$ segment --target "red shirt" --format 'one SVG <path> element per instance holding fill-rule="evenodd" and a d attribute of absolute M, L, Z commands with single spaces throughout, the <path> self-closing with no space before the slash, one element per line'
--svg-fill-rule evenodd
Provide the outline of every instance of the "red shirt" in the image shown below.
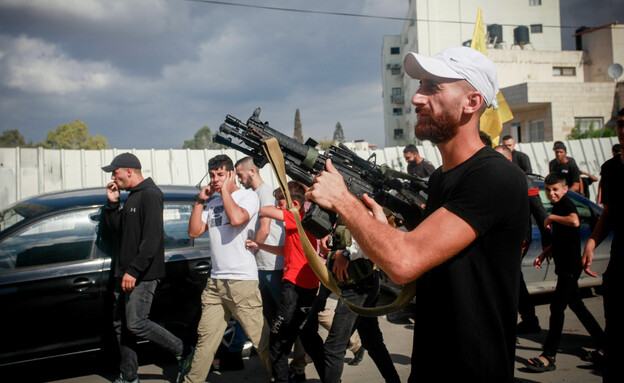
<path fill-rule="evenodd" d="M 317 288 L 319 284 L 319 279 L 309 265 L 303 251 L 299 234 L 297 228 L 295 219 L 293 215 L 290 211 L 284 210 L 285 233 L 284 250 L 284 270 L 283 279 L 287 280 L 302 288 L 310 289 Z M 307 232 L 306 234 L 315 249 L 317 245 L 317 239 Z M 300 213 L 300 218 L 304 214 Z"/>

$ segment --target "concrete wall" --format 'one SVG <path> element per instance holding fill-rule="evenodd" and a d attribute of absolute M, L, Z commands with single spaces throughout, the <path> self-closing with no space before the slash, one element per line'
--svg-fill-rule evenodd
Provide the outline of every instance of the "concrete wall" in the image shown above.
<path fill-rule="evenodd" d="M 0 210 L 17 201 L 33 195 L 51 192 L 92 187 L 104 187 L 109 181 L 110 173 L 103 172 L 100 168 L 109 164 L 115 155 L 128 151 L 132 152 L 141 160 L 144 175 L 153 178 L 157 184 L 196 185 L 207 171 L 207 161 L 216 154 L 227 154 L 235 161 L 243 157 L 241 153 L 231 150 L 126 150 L 118 149 L 94 151 L 80 150 L 51 150 L 39 148 L 0 148 Z M 615 137 L 607 138 L 565 141 L 568 151 L 568 155 L 574 158 L 581 169 L 598 176 L 601 163 L 611 157 L 611 146 L 618 142 Z M 534 172 L 543 175 L 547 174 L 549 161 L 554 157 L 552 151 L 552 142 L 517 144 L 517 149 L 526 153 L 531 159 Z M 375 153 L 377 164 L 387 164 L 394 169 L 406 171 L 406 165 L 403 158 L 403 147 L 392 147 L 384 149 L 361 151 L 357 154 L 364 159 Z M 418 148 L 420 153 L 437 167 L 441 165 L 441 158 L 438 150 L 427 141 Z M 270 166 L 266 166 L 260 171 L 263 179 L 274 187 L 278 186 Z M 596 183 L 592 187 L 592 196 L 596 195 Z M 207 179 L 201 184 L 206 185 Z"/>

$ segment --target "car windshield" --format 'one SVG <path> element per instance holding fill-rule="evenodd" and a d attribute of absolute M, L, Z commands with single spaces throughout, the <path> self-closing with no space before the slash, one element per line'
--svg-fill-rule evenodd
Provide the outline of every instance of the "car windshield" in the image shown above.
<path fill-rule="evenodd" d="M 22 202 L 8 208 L 0 213 L 0 233 L 25 219 L 42 213 L 51 210 L 51 208 L 47 206 L 36 204 Z"/>

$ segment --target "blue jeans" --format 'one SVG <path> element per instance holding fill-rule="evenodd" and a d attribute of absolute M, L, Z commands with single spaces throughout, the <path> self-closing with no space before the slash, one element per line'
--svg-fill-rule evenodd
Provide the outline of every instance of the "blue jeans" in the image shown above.
<path fill-rule="evenodd" d="M 178 338 L 161 326 L 149 320 L 149 315 L 158 280 L 144 281 L 139 281 L 131 292 L 124 292 L 121 288 L 121 279 L 117 277 L 114 294 L 113 324 L 117 337 L 121 357 L 120 370 L 124 379 L 131 381 L 137 378 L 138 362 L 136 350 L 136 344 L 137 338 L 148 340 L 177 356 L 183 355 L 183 342 Z"/>
<path fill-rule="evenodd" d="M 364 347 L 375 364 L 386 382 L 400 382 L 399 376 L 384 342 L 377 317 L 365 317 L 359 316 L 351 311 L 342 300 L 338 300 L 332 324 L 324 344 L 325 367 L 324 371 L 325 375 L 323 382 L 328 383 L 340 383 L 344 365 L 344 358 L 352 333 L 357 329 Z M 375 307 L 379 293 L 379 272 L 375 273 L 359 282 L 355 286 L 341 289 L 341 294 L 348 302 L 365 307 Z"/>

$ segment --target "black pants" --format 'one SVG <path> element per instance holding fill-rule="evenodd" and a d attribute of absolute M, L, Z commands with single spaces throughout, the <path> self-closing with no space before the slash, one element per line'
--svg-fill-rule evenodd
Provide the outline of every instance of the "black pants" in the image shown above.
<path fill-rule="evenodd" d="M 558 275 L 556 287 L 550 307 L 551 312 L 549 330 L 544 345 L 543 354 L 550 357 L 556 356 L 562 334 L 564 321 L 564 312 L 568 304 L 589 333 L 598 343 L 599 347 L 603 346 L 604 333 L 601 327 L 583 303 L 578 286 L 578 279 L 579 275 L 562 274 Z"/>
<path fill-rule="evenodd" d="M 323 341 L 318 332 L 318 315 L 307 315 L 316 297 L 317 289 L 307 289 L 294 285 L 291 281 L 284 280 L 282 288 L 282 298 L 278 306 L 277 313 L 271 329 L 270 340 L 270 352 L 274 382 L 288 382 L 288 357 L 297 336 L 299 336 L 306 352 L 313 360 L 319 376 L 323 376 L 324 367 L 323 360 Z M 299 326 L 308 318 L 303 328 Z"/>
<path fill-rule="evenodd" d="M 539 321 L 536 315 L 535 311 L 535 307 L 532 301 L 522 274 L 521 272 L 520 282 L 519 297 L 519 304 L 518 308 L 519 314 L 523 322 L 528 324 L 532 324 L 539 325 Z"/>
<path fill-rule="evenodd" d="M 603 290 L 605 325 L 605 360 L 603 368 L 603 382 L 610 383 L 620 382 L 624 381 L 624 369 L 621 367 L 624 360 L 624 315 L 622 311 L 622 304 L 624 297 L 624 281 L 621 275 L 612 275 L 608 270 L 603 277 Z M 618 254 L 619 257 L 624 254 Z M 611 258 L 615 255 L 612 253 Z"/>
<path fill-rule="evenodd" d="M 338 300 L 331 328 L 325 342 L 324 348 L 325 352 L 325 374 L 324 383 L 340 383 L 344 365 L 344 357 L 349 343 L 349 339 L 353 332 L 357 329 L 361 339 L 363 347 L 367 350 L 386 382 L 400 382 L 400 379 L 384 342 L 377 317 L 365 317 L 359 316 L 352 312 L 342 300 Z M 354 287 L 342 289 L 341 294 L 348 302 L 365 307 L 374 307 L 377 301 L 379 293 L 379 275 L 376 271 L 373 275 L 361 281 Z"/>

